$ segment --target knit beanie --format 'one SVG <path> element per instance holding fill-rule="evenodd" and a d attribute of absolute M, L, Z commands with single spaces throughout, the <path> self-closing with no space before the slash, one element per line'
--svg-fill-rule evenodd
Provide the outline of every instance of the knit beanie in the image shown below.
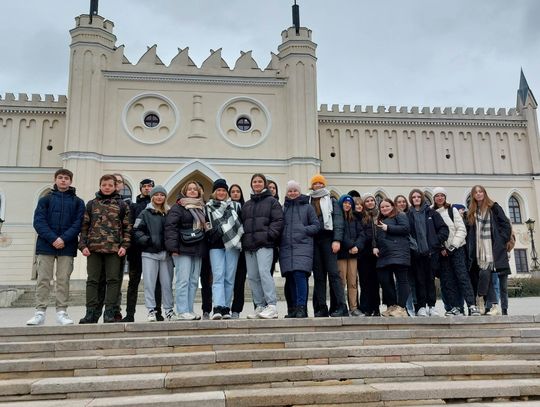
<path fill-rule="evenodd" d="M 374 194 L 370 192 L 367 192 L 361 195 L 363 196 L 361 197 L 363 201 L 364 201 L 369 198 L 371 198 L 375 199 L 375 198 Z"/>
<path fill-rule="evenodd" d="M 318 183 L 322 183 L 324 186 L 325 187 L 327 186 L 327 182 L 325 178 L 325 177 L 320 174 L 317 174 L 313 176 L 310 181 L 310 187 L 314 185 L 312 184 Z"/>
<path fill-rule="evenodd" d="M 352 207 L 354 208 L 355 204 L 353 199 L 350 195 L 346 194 L 340 197 L 338 201 L 340 207 L 342 207 L 344 202 L 349 202 Z"/>
<path fill-rule="evenodd" d="M 214 181 L 212 189 L 212 192 L 215 192 L 217 189 L 222 188 L 228 191 L 229 188 L 228 187 L 226 180 L 222 179 L 218 179 Z"/>
<path fill-rule="evenodd" d="M 447 196 L 447 192 L 445 188 L 441 187 L 437 187 L 433 189 L 433 196 L 437 195 L 438 194 L 443 194 L 446 198 Z"/>
<path fill-rule="evenodd" d="M 299 183 L 298 182 L 294 180 L 289 180 L 287 184 L 286 191 L 289 192 L 289 190 L 295 189 L 296 190 L 300 192 L 301 192 L 301 188 Z"/>
<path fill-rule="evenodd" d="M 150 197 L 152 197 L 157 193 L 162 193 L 166 196 L 167 196 L 167 192 L 165 188 L 163 186 L 159 185 L 158 185 L 154 187 L 153 187 L 150 193 Z"/>

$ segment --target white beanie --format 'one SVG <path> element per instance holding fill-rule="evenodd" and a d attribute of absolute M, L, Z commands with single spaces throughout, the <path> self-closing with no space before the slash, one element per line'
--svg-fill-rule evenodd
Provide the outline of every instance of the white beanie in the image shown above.
<path fill-rule="evenodd" d="M 299 183 L 298 182 L 294 180 L 291 180 L 287 182 L 287 186 L 286 191 L 289 192 L 289 190 L 294 189 L 295 189 L 300 192 L 301 192 L 301 188 Z"/>
<path fill-rule="evenodd" d="M 447 196 L 447 192 L 445 188 L 441 187 L 437 187 L 433 189 L 433 196 L 437 195 L 438 194 L 443 194 L 446 198 Z"/>

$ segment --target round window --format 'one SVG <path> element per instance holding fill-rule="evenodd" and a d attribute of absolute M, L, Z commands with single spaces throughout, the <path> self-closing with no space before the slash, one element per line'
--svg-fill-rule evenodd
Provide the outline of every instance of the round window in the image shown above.
<path fill-rule="evenodd" d="M 239 118 L 238 118 L 236 122 L 236 124 L 237 128 L 241 131 L 248 131 L 251 129 L 252 125 L 252 124 L 249 118 L 243 116 Z"/>
<path fill-rule="evenodd" d="M 159 116 L 153 113 L 148 113 L 144 118 L 144 123 L 146 127 L 150 128 L 154 128 L 158 126 L 160 122 Z"/>

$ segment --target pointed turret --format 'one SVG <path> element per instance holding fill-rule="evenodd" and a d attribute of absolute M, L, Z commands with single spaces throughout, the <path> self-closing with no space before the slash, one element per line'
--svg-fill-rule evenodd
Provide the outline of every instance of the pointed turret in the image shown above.
<path fill-rule="evenodd" d="M 531 105 L 534 109 L 538 106 L 535 98 L 528 84 L 525 76 L 521 68 L 520 77 L 520 83 L 519 88 L 517 92 L 517 102 L 516 107 L 520 110 L 526 106 Z"/>
<path fill-rule="evenodd" d="M 287 82 L 285 89 L 288 108 L 287 128 L 291 130 L 288 139 L 288 148 L 290 157 L 309 157 L 313 159 L 313 166 L 290 166 L 290 177 L 306 184 L 311 176 L 319 171 L 319 148 L 317 110 L 317 69 L 316 46 L 311 37 L 312 32 L 308 28 L 300 26 L 299 15 L 299 7 L 295 2 L 293 9 L 293 25 L 282 32 L 282 42 L 278 47 L 277 58 L 272 58 L 272 69 L 278 64 L 280 75 L 286 78 Z"/>

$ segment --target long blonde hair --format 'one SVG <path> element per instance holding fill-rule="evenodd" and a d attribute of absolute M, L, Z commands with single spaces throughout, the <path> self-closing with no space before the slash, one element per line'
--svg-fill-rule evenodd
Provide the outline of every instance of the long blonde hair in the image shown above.
<path fill-rule="evenodd" d="M 477 210 L 480 210 L 480 213 L 483 214 L 493 206 L 494 202 L 489 197 L 485 188 L 481 185 L 475 185 L 471 188 L 470 197 L 470 202 L 467 217 L 467 221 L 469 225 L 474 225 L 476 220 L 476 214 Z M 480 207 L 478 207 L 478 204 L 474 196 L 477 188 L 481 190 L 484 194 L 484 198 L 482 202 Z"/>
<path fill-rule="evenodd" d="M 169 208 L 166 202 L 166 200 L 161 204 L 159 205 L 155 203 L 154 199 L 157 194 L 151 197 L 151 201 L 152 205 L 156 211 L 162 214 L 167 214 L 167 213 L 169 210 Z"/>

